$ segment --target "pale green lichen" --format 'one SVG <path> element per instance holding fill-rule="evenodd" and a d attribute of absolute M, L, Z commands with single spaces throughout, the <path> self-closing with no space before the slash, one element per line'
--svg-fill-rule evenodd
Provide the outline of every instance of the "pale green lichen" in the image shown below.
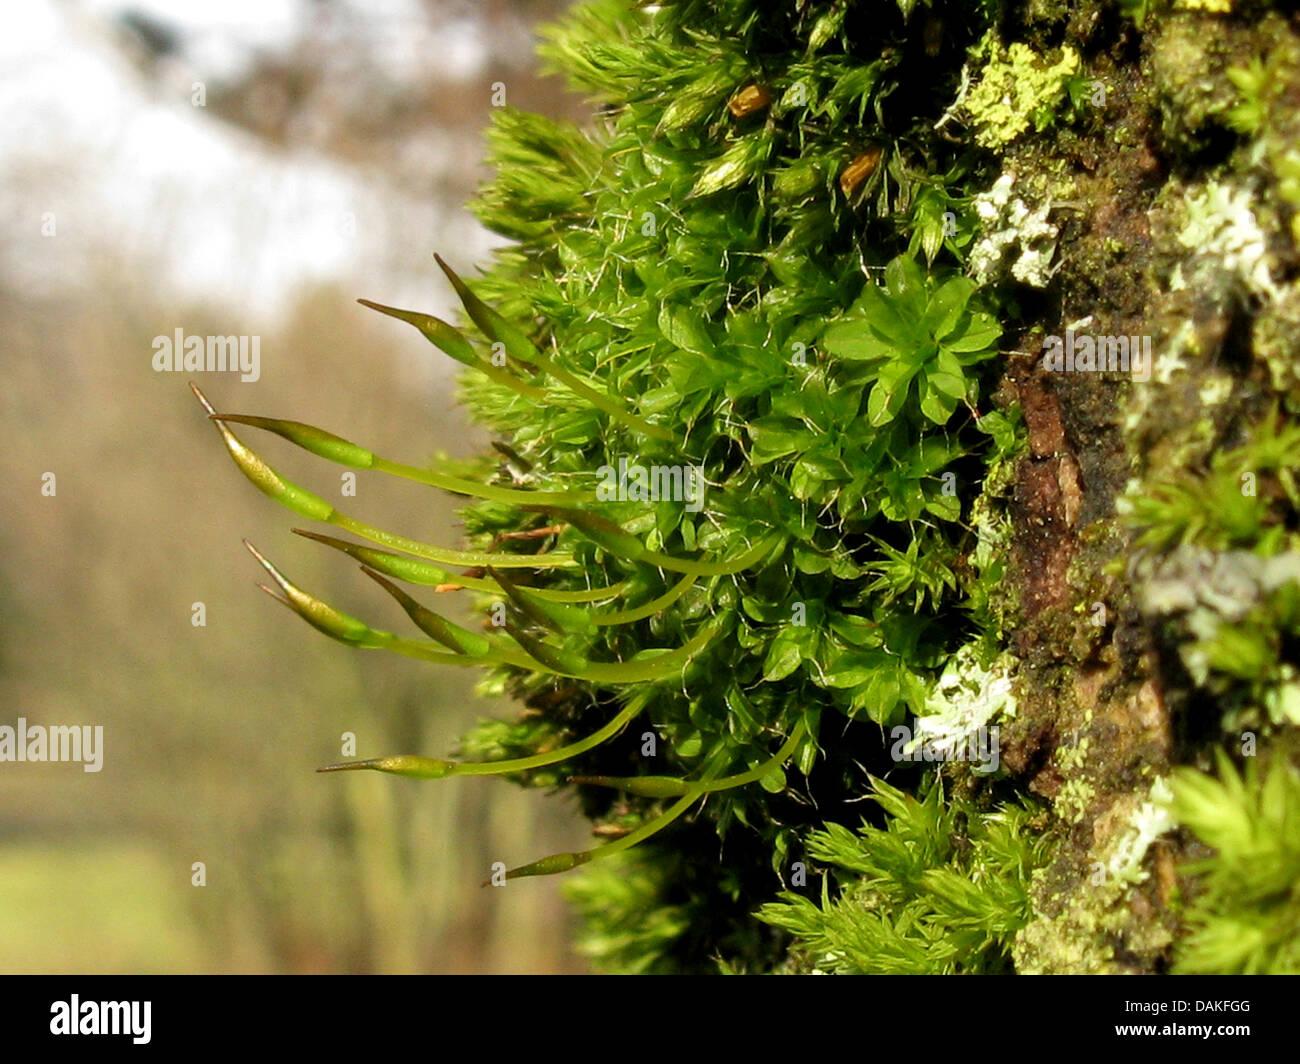
<path fill-rule="evenodd" d="M 1080 823 L 1096 797 L 1096 790 L 1092 783 L 1081 777 L 1068 780 L 1060 789 L 1055 800 L 1054 811 L 1064 820 L 1069 823 Z"/>
<path fill-rule="evenodd" d="M 1300 725 L 1300 689 L 1293 666 L 1283 663 L 1269 669 L 1267 628 L 1261 628 L 1269 614 L 1271 596 L 1287 585 L 1300 583 L 1300 553 L 1290 551 L 1266 558 L 1241 550 L 1216 552 L 1200 547 L 1183 544 L 1158 561 L 1137 567 L 1139 605 L 1150 617 L 1177 618 L 1187 638 L 1179 644 L 1178 653 L 1193 682 L 1202 687 L 1210 686 L 1218 673 L 1224 672 L 1228 663 L 1259 655 L 1261 661 L 1253 668 L 1258 688 L 1256 693 L 1272 723 Z M 1235 727 L 1236 715 L 1225 716 L 1225 726 Z"/>
<path fill-rule="evenodd" d="M 976 53 L 989 56 L 976 82 L 963 101 L 963 108 L 975 128 L 975 140 L 983 147 L 998 150 L 1004 148 L 1032 127 L 1041 130 L 1049 124 L 1057 108 L 1066 96 L 1066 81 L 1080 69 L 1080 55 L 1070 46 L 1063 47 L 1059 59 L 1052 63 L 1019 41 L 1003 49 L 989 36 L 974 49 Z"/>
<path fill-rule="evenodd" d="M 1270 300 L 1278 298 L 1280 292 L 1270 273 L 1266 236 L 1251 207 L 1251 195 L 1245 190 L 1213 181 L 1187 199 L 1187 220 L 1178 238 L 1182 245 L 1196 253 L 1199 261 L 1193 268 L 1193 274 L 1207 269 L 1223 271 L 1236 278 L 1251 294 Z M 1174 291 L 1186 286 L 1197 287 L 1197 277 L 1187 277 L 1180 265 L 1171 287 Z"/>
<path fill-rule="evenodd" d="M 1152 844 L 1176 825 L 1168 807 L 1173 795 L 1166 779 L 1162 777 L 1154 781 L 1146 799 L 1129 819 L 1125 829 L 1118 837 L 1116 844 L 1104 864 L 1105 873 L 1115 881 L 1133 884 L 1144 882 L 1149 875 L 1144 866 L 1145 858 Z"/>
<path fill-rule="evenodd" d="M 1016 969 L 1023 974 L 1110 974 L 1141 969 L 1132 967 L 1138 957 L 1155 957 L 1167 949 L 1173 936 L 1166 922 L 1134 919 L 1135 890 L 1150 878 L 1145 866 L 1153 844 L 1176 825 L 1168 807 L 1171 792 L 1165 779 L 1158 778 L 1145 793 L 1123 795 L 1093 824 L 1090 852 L 1082 853 L 1067 889 L 1049 868 L 1036 874 L 1030 890 L 1036 899 L 1034 919 L 1020 932 L 1012 946 Z M 1124 963 L 1115 956 L 1114 943 L 1122 941 L 1130 960 Z M 1063 800 L 1059 794 L 1055 803 L 1058 814 Z M 1090 805 L 1095 797 L 1087 787 Z"/>
<path fill-rule="evenodd" d="M 995 772 L 998 762 L 997 737 L 986 732 L 995 719 L 1015 717 L 1016 700 L 1012 690 L 1011 671 L 1014 659 L 1005 653 L 986 668 L 979 662 L 979 648 L 972 643 L 955 653 L 927 697 L 923 713 L 917 720 L 915 737 L 905 749 L 908 754 L 921 747 L 931 750 L 941 759 L 961 758 L 973 750 L 980 756 L 970 759 L 981 761 L 978 771 Z"/>

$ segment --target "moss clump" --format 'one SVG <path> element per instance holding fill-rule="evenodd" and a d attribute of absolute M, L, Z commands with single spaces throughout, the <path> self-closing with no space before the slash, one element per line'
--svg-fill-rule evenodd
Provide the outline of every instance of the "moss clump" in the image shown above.
<path fill-rule="evenodd" d="M 864 824 L 856 833 L 837 825 L 813 834 L 808 841 L 809 855 L 831 867 L 820 906 L 799 894 L 788 893 L 759 911 L 762 920 L 792 932 L 799 940 L 803 966 L 812 971 L 852 974 L 906 973 L 969 974 L 1009 971 L 1011 940 L 1030 919 L 1029 879 L 1044 860 L 1044 843 L 1033 811 L 1019 805 L 981 811 L 959 798 L 945 802 L 938 785 L 928 785 L 914 798 L 877 780 L 873 797 L 891 815 L 886 829 Z M 841 896 L 831 902 L 831 878 Z"/>
<path fill-rule="evenodd" d="M 546 57 L 601 109 L 588 130 L 503 110 L 489 139 L 497 175 L 475 204 L 484 224 L 511 240 L 479 281 L 445 270 L 466 311 L 466 328 L 384 306 L 465 367 L 465 402 L 497 440 L 497 456 L 431 470 L 401 464 L 298 422 L 219 414 L 222 438 L 247 476 L 290 509 L 377 542 L 384 550 L 313 533 L 311 538 L 358 558 L 428 639 L 407 639 L 331 609 L 265 563 L 284 603 L 341 642 L 486 671 L 485 688 L 526 703 L 521 720 L 489 723 L 465 739 L 462 761 L 410 754 L 346 765 L 428 778 L 495 774 L 572 789 L 605 842 L 508 869 L 501 881 L 586 867 L 570 890 L 586 921 L 583 946 L 600 966 L 623 971 L 1158 971 L 1169 965 L 1179 933 L 1177 860 L 1199 844 L 1161 819 L 1153 786 L 1178 766 L 1203 765 L 1232 727 L 1252 722 L 1271 751 L 1292 737 L 1298 588 L 1279 558 L 1298 548 L 1288 284 L 1296 265 L 1292 149 L 1273 135 L 1295 124 L 1291 30 L 1265 50 L 1255 27 L 1215 16 L 1215 46 L 1179 74 L 1201 15 L 1130 3 L 1138 24 L 1049 3 L 930 6 L 599 1 L 582 4 L 547 34 Z M 472 551 L 453 551 L 377 531 L 282 478 L 233 435 L 231 423 L 276 432 L 324 458 L 459 493 Z M 1053 372 L 1039 358 L 1047 338 L 1075 330 L 1154 338 L 1159 353 L 1150 381 Z M 1003 729 L 996 771 L 898 757 L 890 729 L 907 726 L 951 754 L 974 727 Z M 1242 965 L 1286 968 L 1274 931 L 1291 917 L 1278 885 L 1233 918 L 1270 929 Z M 395 580 L 476 595 L 483 631 L 455 626 L 395 585 Z M 1235 864 L 1232 840 L 1203 818 L 1194 829 Z M 1245 820 L 1271 824 L 1271 786 Z M 1104 79 L 1086 120 L 1084 74 Z M 880 807 L 863 826 L 857 801 L 870 789 Z"/>
<path fill-rule="evenodd" d="M 1300 772 L 1283 756 L 1272 758 L 1265 767 L 1258 758 L 1249 758 L 1243 775 L 1220 753 L 1217 779 L 1187 768 L 1175 776 L 1171 809 L 1181 824 L 1214 850 L 1212 856 L 1192 865 L 1194 898 L 1187 918 L 1193 931 L 1178 950 L 1177 970 L 1185 973 L 1300 974 L 1300 836 L 1294 828 L 1300 820 Z"/>

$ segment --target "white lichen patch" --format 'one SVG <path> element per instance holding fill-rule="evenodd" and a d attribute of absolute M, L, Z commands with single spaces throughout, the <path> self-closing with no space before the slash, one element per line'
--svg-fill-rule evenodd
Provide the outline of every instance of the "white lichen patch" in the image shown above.
<path fill-rule="evenodd" d="M 1146 614 L 1159 617 L 1179 617 L 1191 638 L 1179 646 L 1179 654 L 1190 676 L 1200 686 L 1207 686 L 1234 637 L 1239 640 L 1246 617 L 1269 601 L 1271 595 L 1287 584 L 1300 584 L 1300 552 L 1287 551 L 1265 559 L 1243 550 L 1217 552 L 1184 544 L 1156 563 L 1148 576 L 1139 583 L 1139 603 Z M 1300 686 L 1294 666 L 1282 662 L 1261 695 L 1264 708 L 1274 723 L 1300 725 Z"/>
<path fill-rule="evenodd" d="M 1216 406 L 1224 402 L 1231 396 L 1234 389 L 1234 382 L 1232 378 L 1226 375 L 1209 375 L 1202 383 L 1198 393 L 1202 404 L 1206 406 Z"/>
<path fill-rule="evenodd" d="M 1151 615 L 1166 616 L 1178 613 L 1190 613 L 1193 628 L 1204 628 L 1212 621 L 1240 621 L 1263 597 L 1288 583 L 1300 582 L 1300 553 L 1288 551 L 1266 559 L 1247 551 L 1215 552 L 1195 546 L 1181 546 L 1164 558 L 1141 589 L 1140 598 L 1144 611 Z M 1197 611 L 1207 611 L 1203 620 Z"/>
<path fill-rule="evenodd" d="M 1187 221 L 1178 238 L 1180 243 L 1239 280 L 1251 294 L 1272 301 L 1281 294 L 1269 270 L 1266 237 L 1250 206 L 1251 198 L 1249 192 L 1211 181 L 1203 190 L 1187 199 Z M 1180 269 L 1175 278 L 1176 286 L 1193 283 Z"/>
<path fill-rule="evenodd" d="M 1118 841 L 1103 865 L 1108 878 L 1122 883 L 1137 884 L 1146 880 L 1148 873 L 1143 866 L 1146 855 L 1152 844 L 1161 836 L 1175 827 L 1175 821 L 1169 809 L 1172 792 L 1165 778 L 1155 779 L 1147 798 L 1132 815 L 1122 831 L 1118 833 Z"/>
<path fill-rule="evenodd" d="M 1053 274 L 1051 263 L 1055 254 L 1058 228 L 1048 221 L 1050 202 L 1031 207 L 1019 196 L 1012 194 L 1017 178 L 1008 172 L 999 177 L 990 190 L 974 197 L 974 207 L 984 232 L 971 250 L 969 272 L 978 284 L 987 284 L 1007 268 L 1016 280 L 1034 287 L 1046 287 Z"/>
<path fill-rule="evenodd" d="M 978 733 L 1000 717 L 1015 717 L 1016 701 L 1012 688 L 1011 673 L 1012 659 L 1004 654 L 986 668 L 978 662 L 975 645 L 968 645 L 953 655 L 927 697 L 923 714 L 916 720 L 916 733 L 907 751 L 924 746 L 944 759 L 959 757 Z"/>

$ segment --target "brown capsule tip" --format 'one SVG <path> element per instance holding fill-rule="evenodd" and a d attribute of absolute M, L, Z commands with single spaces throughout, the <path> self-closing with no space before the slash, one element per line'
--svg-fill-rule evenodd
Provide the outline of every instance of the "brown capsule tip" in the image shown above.
<path fill-rule="evenodd" d="M 435 252 L 434 257 L 437 264 L 459 294 L 464 284 L 459 277 L 439 254 Z"/>
<path fill-rule="evenodd" d="M 770 105 L 772 98 L 771 91 L 762 85 L 754 84 L 741 89 L 732 96 L 727 105 L 729 110 L 733 117 L 740 119 L 765 109 Z"/>
<path fill-rule="evenodd" d="M 276 585 L 284 592 L 291 594 L 295 590 L 291 584 L 259 550 L 248 539 L 242 539 L 243 544 L 271 578 Z"/>
<path fill-rule="evenodd" d="M 269 571 L 273 568 L 262 553 L 246 538 L 241 540 L 245 547 L 260 564 Z"/>
<path fill-rule="evenodd" d="M 190 381 L 189 386 L 192 392 L 205 409 L 209 416 L 215 414 L 215 409 L 195 382 Z"/>
<path fill-rule="evenodd" d="M 289 609 L 294 609 L 293 604 L 274 589 L 264 584 L 259 583 L 255 585 L 277 602 Z"/>
<path fill-rule="evenodd" d="M 321 773 L 325 773 L 358 770 L 367 769 L 376 766 L 379 762 L 373 758 L 368 760 L 334 763 L 317 768 L 316 772 Z"/>

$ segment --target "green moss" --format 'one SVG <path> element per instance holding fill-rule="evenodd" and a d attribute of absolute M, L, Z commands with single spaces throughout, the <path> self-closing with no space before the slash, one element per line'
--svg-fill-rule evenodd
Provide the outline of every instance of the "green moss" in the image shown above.
<path fill-rule="evenodd" d="M 759 911 L 761 919 L 792 933 L 810 971 L 855 974 L 899 973 L 974 974 L 1008 970 L 1010 941 L 1030 918 L 1029 878 L 1045 859 L 1045 844 L 1036 834 L 1033 811 L 1016 805 L 983 812 L 958 798 L 945 802 L 938 786 L 928 786 L 915 799 L 877 780 L 874 797 L 890 815 L 885 829 L 864 825 L 855 833 L 837 825 L 809 837 L 809 854 L 829 866 L 840 895 L 832 901 L 829 878 L 819 904 L 793 891 Z"/>
<path fill-rule="evenodd" d="M 1218 779 L 1186 768 L 1176 775 L 1171 807 L 1176 818 L 1214 850 L 1212 856 L 1193 865 L 1195 899 L 1187 916 L 1193 932 L 1178 950 L 1177 970 L 1185 973 L 1300 974 L 1300 837 L 1293 828 L 1300 818 L 1300 773 L 1281 755 L 1263 767 L 1256 758 L 1248 758 L 1244 775 L 1222 754 L 1218 760 Z"/>
<path fill-rule="evenodd" d="M 388 537 L 282 480 L 222 426 L 230 452 L 259 487 L 293 510 L 378 540 L 390 550 L 363 556 L 429 641 L 400 637 L 333 610 L 271 571 L 290 607 L 346 643 L 484 671 L 483 689 L 525 702 L 520 720 L 487 722 L 462 743 L 463 762 L 413 755 L 345 766 L 427 777 L 504 774 L 526 785 L 568 788 L 610 842 L 512 868 L 511 878 L 568 871 L 592 963 L 614 971 L 1153 971 L 1166 963 L 1177 932 L 1170 857 L 1186 840 L 1165 830 L 1154 788 L 1175 762 L 1203 760 L 1221 732 L 1174 744 L 1186 705 L 1208 699 L 1224 729 L 1253 725 L 1270 744 L 1294 733 L 1297 675 L 1286 657 L 1300 628 L 1300 601 L 1285 558 L 1296 550 L 1296 430 L 1279 415 L 1296 401 L 1294 249 L 1285 244 L 1300 198 L 1300 157 L 1294 150 L 1294 38 L 1280 22 L 1161 11 L 1142 32 L 1093 6 L 959 4 L 938 42 L 915 6 L 599 1 L 580 4 L 545 35 L 547 60 L 602 109 L 585 130 L 508 109 L 496 115 L 488 145 L 496 174 L 474 205 L 483 223 L 510 242 L 470 285 L 447 269 L 467 314 L 464 329 L 388 307 L 464 367 L 464 401 L 506 456 L 417 469 L 305 427 L 268 426 L 324 457 L 459 493 L 471 553 Z M 1043 339 L 1069 326 L 1156 339 L 1158 359 L 1150 382 L 1050 374 L 1035 364 Z M 1003 728 L 1003 761 L 992 778 L 961 765 L 895 766 L 887 728 L 905 723 L 948 743 L 983 725 Z M 467 588 L 485 615 L 485 633 L 451 626 L 387 579 Z M 606 490 L 619 463 L 699 475 L 703 495 Z M 1291 919 L 1279 892 L 1248 901 L 1238 923 Z M 1103 78 L 1105 103 L 1085 105 L 1083 72 Z M 1225 855 L 1235 851 L 1206 821 L 1196 830 Z M 1268 937 L 1259 964 L 1287 965 Z M 858 826 L 868 788 L 880 814 Z M 819 898 L 802 878 L 827 870 Z"/>

